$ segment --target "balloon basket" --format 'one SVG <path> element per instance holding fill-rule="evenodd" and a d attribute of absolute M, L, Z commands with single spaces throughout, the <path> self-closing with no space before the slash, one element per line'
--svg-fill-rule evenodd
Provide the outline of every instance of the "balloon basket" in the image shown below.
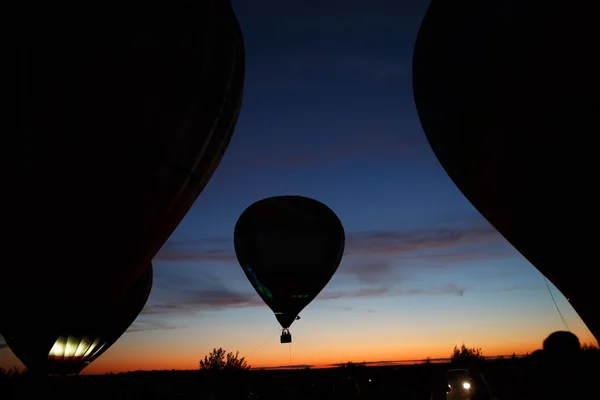
<path fill-rule="evenodd" d="M 285 343 L 290 343 L 292 342 L 292 338 L 290 333 L 289 330 L 285 329 L 284 329 L 281 335 L 280 339 L 280 343 L 284 344 Z"/>

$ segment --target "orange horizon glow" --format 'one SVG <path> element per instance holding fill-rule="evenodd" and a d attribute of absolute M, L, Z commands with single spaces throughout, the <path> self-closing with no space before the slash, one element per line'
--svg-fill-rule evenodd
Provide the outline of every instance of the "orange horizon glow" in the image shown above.
<path fill-rule="evenodd" d="M 302 319 L 294 323 L 292 330 L 292 342 L 289 346 L 279 343 L 281 328 L 268 307 L 236 308 L 166 317 L 141 316 L 138 323 L 103 354 L 82 371 L 82 376 L 145 370 L 197 370 L 201 359 L 215 348 L 221 347 L 227 351 L 238 352 L 254 368 L 268 368 L 307 365 L 318 368 L 349 362 L 396 362 L 450 357 L 454 346 L 464 345 L 470 348 L 480 348 L 484 356 L 491 357 L 530 353 L 542 347 L 543 341 L 550 333 L 560 330 L 570 330 L 578 337 L 581 344 L 597 344 L 596 340 L 566 298 L 556 288 L 553 301 L 538 272 L 527 266 L 541 289 L 515 290 L 506 295 L 472 290 L 468 296 L 447 295 L 441 301 L 439 296 L 413 295 L 382 296 L 370 298 L 316 301 L 307 307 Z M 0 348 L 0 367 L 7 369 L 15 367 L 22 369 L 23 365 L 6 346 Z M 562 310 L 561 315 L 557 315 L 556 308 Z"/>
<path fill-rule="evenodd" d="M 253 369 L 309 365 L 313 368 L 326 368 L 348 362 L 363 363 L 419 363 L 429 359 L 449 359 L 454 347 L 464 345 L 470 348 L 480 348 L 484 356 L 490 357 L 531 354 L 534 350 L 542 348 L 543 341 L 549 333 L 564 329 L 554 317 L 520 319 L 490 320 L 478 325 L 476 318 L 470 318 L 472 325 L 467 327 L 459 320 L 452 324 L 440 319 L 428 326 L 426 316 L 419 322 L 415 316 L 411 324 L 377 322 L 377 315 L 370 317 L 370 324 L 353 326 L 333 320 L 327 312 L 320 316 L 317 307 L 309 319 L 303 319 L 294 327 L 292 343 L 284 346 L 279 341 L 280 331 L 276 331 L 274 325 L 263 323 L 269 318 L 253 315 L 242 331 L 237 315 L 231 319 L 223 318 L 211 326 L 199 325 L 177 329 L 127 333 L 102 355 L 82 371 L 81 375 L 95 375 L 147 370 L 197 370 L 201 359 L 215 348 L 221 347 L 228 352 L 238 352 Z M 598 343 L 572 309 L 566 309 L 564 314 L 573 333 L 577 335 L 581 345 Z M 8 348 L 0 349 L 0 366 L 6 369 L 14 367 L 22 369 L 23 365 Z M 323 329 L 325 318 L 329 318 L 328 329 Z"/>
<path fill-rule="evenodd" d="M 98 375 L 110 373 L 122 373 L 137 371 L 145 371 L 178 370 L 185 371 L 198 370 L 198 361 L 191 366 L 189 362 L 179 363 L 174 360 L 170 362 L 166 362 L 163 360 L 157 360 L 153 362 L 147 362 L 132 360 L 129 362 L 122 362 L 114 364 L 99 365 L 96 369 L 93 363 L 80 374 L 85 375 Z M 316 369 L 323 368 L 334 368 L 338 365 L 349 362 L 370 364 L 375 363 L 381 363 L 382 366 L 394 364 L 398 365 L 425 362 L 428 357 L 430 357 L 434 363 L 437 358 L 442 360 L 451 358 L 449 352 L 447 354 L 428 356 L 419 358 L 397 359 L 392 358 L 386 359 L 358 359 L 351 357 L 340 357 L 333 359 L 329 362 L 314 364 L 294 363 L 289 366 L 274 360 L 267 360 L 255 364 L 249 363 L 252 369 L 260 369 L 279 368 L 283 369 L 287 367 L 291 369 L 301 366 L 308 365 L 312 368 Z M 537 348 L 531 348 L 524 351 L 508 351 L 504 353 L 494 354 L 484 354 L 485 357 L 493 358 L 501 356 L 511 356 L 513 353 L 519 356 L 532 353 Z"/>
<path fill-rule="evenodd" d="M 405 365 L 425 362 L 428 357 L 435 363 L 436 359 L 449 360 L 454 346 L 448 347 L 446 343 L 434 344 L 416 343 L 399 352 L 397 345 L 395 350 L 385 344 L 376 349 L 363 349 L 355 348 L 350 351 L 319 351 L 319 356 L 315 358 L 303 352 L 297 343 L 292 349 L 292 359 L 290 364 L 289 353 L 289 346 L 276 343 L 271 347 L 274 351 L 246 356 L 240 350 L 240 357 L 244 357 L 252 369 L 268 368 L 300 368 L 307 365 L 313 368 L 334 368 L 338 365 L 349 362 L 388 365 Z M 110 373 L 123 373 L 135 371 L 188 370 L 197 370 L 200 357 L 195 349 L 191 349 L 186 353 L 174 348 L 157 348 L 153 351 L 143 348 L 135 349 L 125 343 L 116 345 L 82 371 L 81 375 L 102 375 Z M 490 358 L 501 356 L 508 357 L 512 355 L 523 356 L 541 348 L 543 339 L 535 338 L 523 338 L 522 343 L 490 344 L 486 347 L 465 343 L 467 347 L 481 348 L 483 356 Z M 595 344 L 594 338 L 584 332 L 577 332 L 582 344 Z M 7 363 L 7 353 L 11 352 L 6 349 L 0 355 L 0 360 L 6 369 L 11 365 Z M 10 353 L 11 358 L 15 361 L 12 365 L 22 369 L 23 365 Z M 460 347 L 462 342 L 455 345 Z M 202 354 L 208 354 L 209 350 Z"/>
<path fill-rule="evenodd" d="M 333 356 L 331 355 L 325 360 L 315 363 L 306 362 L 305 357 L 296 362 L 292 359 L 292 364 L 282 362 L 281 357 L 271 357 L 259 359 L 250 357 L 245 359 L 252 369 L 268 368 L 277 368 L 284 369 L 288 367 L 292 369 L 307 365 L 313 368 L 334 368 L 338 365 L 350 362 L 372 364 L 381 362 L 382 366 L 396 364 L 403 365 L 425 362 L 428 357 L 435 363 L 436 359 L 444 360 L 451 358 L 452 348 L 450 351 L 430 353 L 426 356 L 415 354 L 411 355 L 405 354 L 401 357 L 391 357 L 376 353 L 366 357 L 360 352 L 355 352 Z M 198 360 L 157 359 L 151 360 L 144 356 L 142 357 L 100 362 L 100 359 L 82 371 L 81 375 L 97 375 L 111 373 L 122 373 L 138 371 L 182 370 L 180 371 L 198 370 Z M 523 356 L 541 348 L 541 342 L 538 346 L 530 345 L 517 346 L 513 348 L 498 348 L 486 352 L 482 350 L 483 355 L 488 358 L 495 358 L 501 356 L 510 357 L 513 353 L 517 356 Z M 582 341 L 582 345 L 588 343 Z"/>

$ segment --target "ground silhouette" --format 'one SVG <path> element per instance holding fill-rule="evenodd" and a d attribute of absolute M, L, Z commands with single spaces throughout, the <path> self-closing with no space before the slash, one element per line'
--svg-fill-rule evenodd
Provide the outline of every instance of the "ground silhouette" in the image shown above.
<path fill-rule="evenodd" d="M 600 352 L 596 346 L 580 346 L 577 337 L 568 332 L 554 332 L 544 341 L 542 348 L 529 355 L 492 359 L 483 357 L 479 349 L 463 346 L 453 349 L 451 362 L 439 363 L 428 360 L 414 365 L 388 366 L 369 366 L 357 363 L 346 363 L 334 368 L 309 368 L 290 370 L 209 369 L 188 371 L 141 371 L 125 373 L 48 379 L 41 383 L 29 374 L 13 370 L 0 372 L 0 400 L 14 400 L 40 398 L 51 400 L 182 400 L 186 399 L 217 400 L 258 399 L 262 400 L 281 399 L 384 399 L 393 398 L 433 400 L 446 398 L 445 373 L 452 368 L 468 368 L 473 380 L 472 400 L 497 400 L 594 398 L 589 391 L 600 371 Z M 227 353 L 222 349 L 215 349 L 212 354 L 227 360 Z"/>

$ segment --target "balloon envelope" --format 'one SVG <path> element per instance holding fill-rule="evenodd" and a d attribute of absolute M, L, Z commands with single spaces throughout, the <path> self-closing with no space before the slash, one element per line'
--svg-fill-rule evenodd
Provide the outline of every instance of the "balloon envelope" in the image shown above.
<path fill-rule="evenodd" d="M 237 258 L 244 272 L 254 288 L 263 300 L 273 311 L 282 328 L 289 328 L 301 310 L 309 304 L 327 284 L 339 266 L 344 251 L 345 235 L 342 223 L 334 212 L 321 202 L 301 196 L 278 196 L 261 200 L 248 207 L 239 218 L 236 224 L 234 234 L 234 242 Z"/>
<path fill-rule="evenodd" d="M 5 59 L 15 74 L 5 75 L 6 87 L 1 93 L 10 102 L 20 104 L 20 110 L 7 116 L 6 133 L 9 138 L 6 149 L 15 159 L 3 182 L 4 230 L 9 232 L 5 256 L 19 262 L 0 266 L 0 303 L 10 302 L 12 297 L 36 298 L 52 296 L 66 304 L 74 297 L 102 303 L 108 297 L 117 304 L 152 259 L 188 211 L 215 171 L 231 139 L 241 106 L 245 58 L 241 31 L 228 1 L 173 2 L 165 0 L 135 1 L 105 0 L 98 2 L 35 3 L 28 1 L 14 3 L 20 9 L 10 16 L 19 35 L 10 36 L 13 54 Z M 48 259 L 60 267 L 60 272 L 46 267 Z"/>
<path fill-rule="evenodd" d="M 0 332 L 11 350 L 31 372 L 39 374 L 74 374 L 79 372 L 116 342 L 135 320 L 142 310 L 151 292 L 153 272 L 151 264 L 143 272 L 124 299 L 117 305 L 108 304 L 103 307 L 90 308 L 84 307 L 74 297 L 70 307 L 56 309 L 49 315 L 29 314 L 22 312 L 17 303 L 12 310 L 3 311 L 3 324 Z M 38 301 L 52 301 L 42 299 Z"/>
<path fill-rule="evenodd" d="M 591 142 L 590 127 L 597 126 L 597 114 L 588 99 L 597 97 L 599 61 L 595 51 L 599 30 L 594 11 L 565 1 L 542 2 L 517 0 L 451 1 L 433 0 L 419 30 L 413 56 L 413 84 L 414 98 L 423 129 L 438 160 L 463 194 L 488 221 L 565 295 L 596 338 L 600 338 L 600 306 L 598 269 L 595 263 L 595 236 L 586 227 L 597 220 L 596 168 L 597 150 Z"/>

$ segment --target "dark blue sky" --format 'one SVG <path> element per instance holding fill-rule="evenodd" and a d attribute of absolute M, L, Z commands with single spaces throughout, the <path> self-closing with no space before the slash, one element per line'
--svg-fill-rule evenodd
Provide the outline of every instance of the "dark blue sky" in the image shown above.
<path fill-rule="evenodd" d="M 319 364 L 351 360 L 391 360 L 446 356 L 455 344 L 466 343 L 491 354 L 531 351 L 550 331 L 564 328 L 541 275 L 495 232 L 459 192 L 434 157 L 423 134 L 413 102 L 411 82 L 412 49 L 418 26 L 429 2 L 422 0 L 411 2 L 373 0 L 367 1 L 233 0 L 233 4 L 244 33 L 247 63 L 244 103 L 236 131 L 221 164 L 199 199 L 155 260 L 155 285 L 145 310 L 127 334 L 85 371 L 99 372 L 149 368 L 196 368 L 198 359 L 216 346 L 243 352 L 254 366 L 289 364 L 288 347 L 278 344 L 276 319 L 248 283 L 233 254 L 232 232 L 238 216 L 253 202 L 273 195 L 296 194 L 315 198 L 331 207 L 341 219 L 347 232 L 347 253 L 337 273 L 322 294 L 302 312 L 302 319 L 292 326 L 294 363 Z M 570 327 L 585 342 L 592 338 L 563 296 L 554 289 L 558 304 Z M 8 350 L 0 350 L 0 366 L 17 363 Z M 269 338 L 273 339 L 257 351 L 252 351 Z"/>
<path fill-rule="evenodd" d="M 401 9 L 400 2 L 372 2 L 366 11 L 364 3 L 333 2 L 324 5 L 318 1 L 234 3 L 246 37 L 247 75 L 244 105 L 236 133 L 220 169 L 199 203 L 224 210 L 225 216 L 216 211 L 214 215 L 221 227 L 233 207 L 240 211 L 259 197 L 284 193 L 293 193 L 317 196 L 335 209 L 343 218 L 348 230 L 368 223 L 373 228 L 397 228 L 399 224 L 418 226 L 425 219 L 439 219 L 449 212 L 471 214 L 471 207 L 460 196 L 437 163 L 425 140 L 413 104 L 410 75 L 412 47 L 421 16 L 427 3 L 414 4 L 410 10 Z M 237 190 L 228 199 L 218 195 L 223 190 Z M 439 202 L 439 193 L 448 193 L 446 201 Z M 371 210 L 374 199 L 378 199 L 376 210 Z"/>

